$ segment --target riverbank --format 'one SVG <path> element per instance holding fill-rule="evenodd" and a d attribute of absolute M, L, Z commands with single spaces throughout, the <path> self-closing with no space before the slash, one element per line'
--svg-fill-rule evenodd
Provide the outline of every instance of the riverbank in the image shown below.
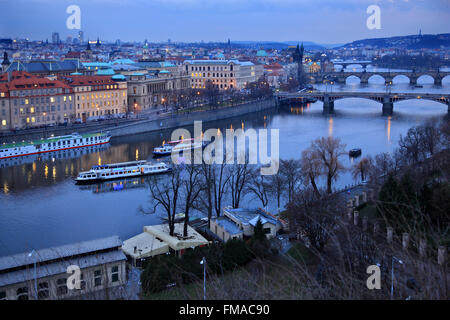
<path fill-rule="evenodd" d="M 42 129 L 43 128 L 26 130 L 14 133 L 7 133 L 0 136 L 1 142 L 6 143 L 16 141 L 39 139 L 52 134 L 56 136 L 70 134 L 73 132 L 84 133 L 88 132 L 109 131 L 113 137 L 123 136 L 141 133 L 159 131 L 176 128 L 193 124 L 194 121 L 199 121 L 208 122 L 231 118 L 265 110 L 275 108 L 277 103 L 273 97 L 268 99 L 256 100 L 229 107 L 224 107 L 215 109 L 194 111 L 184 110 L 183 113 L 176 113 L 159 115 L 151 119 L 121 119 L 110 121 L 96 122 L 79 125 L 60 126 Z"/>

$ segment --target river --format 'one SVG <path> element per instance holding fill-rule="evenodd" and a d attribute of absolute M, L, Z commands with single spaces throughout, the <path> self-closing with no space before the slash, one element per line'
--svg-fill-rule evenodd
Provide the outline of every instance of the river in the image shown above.
<path fill-rule="evenodd" d="M 89 186 L 78 186 L 72 181 L 79 171 L 89 169 L 92 165 L 152 158 L 151 150 L 165 140 L 170 140 L 170 132 L 142 134 L 112 139 L 110 143 L 102 147 L 72 151 L 27 159 L 18 159 L 0 163 L 4 167 L 0 169 L 0 256 L 69 243 L 115 235 L 125 240 L 141 232 L 144 225 L 161 223 L 161 216 L 157 214 L 147 215 L 142 213 L 141 208 L 148 209 L 150 205 L 148 189 L 140 179 L 131 179 L 124 184 L 112 183 Z M 345 99 L 335 102 L 335 114 L 323 115 L 321 101 L 304 107 L 295 107 L 289 110 L 270 111 L 203 125 L 204 129 L 211 128 L 258 128 L 279 129 L 280 145 L 280 159 L 299 158 L 302 151 L 315 139 L 322 136 L 338 137 L 347 145 L 347 149 L 362 147 L 363 155 L 392 152 L 397 145 L 400 135 L 406 133 L 409 128 L 429 119 L 446 117 L 448 107 L 435 102 L 423 100 L 402 101 L 395 104 L 393 116 L 382 117 L 381 104 L 374 101 L 359 99 Z M 419 82 L 424 88 L 411 87 L 403 77 L 396 77 L 391 92 L 431 92 L 450 93 L 450 77 L 444 78 L 442 87 L 434 87 L 431 77 L 420 77 Z M 386 91 L 383 79 L 373 76 L 367 85 L 360 85 L 357 79 L 349 78 L 346 85 L 317 85 L 318 89 L 348 91 Z M 340 187 L 354 183 L 350 174 L 346 172 L 335 185 Z M 353 160 L 343 156 L 343 162 L 348 168 Z M 249 199 L 250 206 L 258 206 L 257 200 Z M 276 210 L 272 203 L 268 209 Z"/>

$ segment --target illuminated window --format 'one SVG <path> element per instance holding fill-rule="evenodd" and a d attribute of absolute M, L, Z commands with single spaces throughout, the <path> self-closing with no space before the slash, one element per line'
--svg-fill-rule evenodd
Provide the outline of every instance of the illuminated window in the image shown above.
<path fill-rule="evenodd" d="M 35 108 L 33 107 L 31 107 L 30 112 L 33 113 L 35 112 Z"/>
<path fill-rule="evenodd" d="M 27 124 L 28 123 L 30 122 L 30 118 L 27 117 L 26 120 Z"/>
<path fill-rule="evenodd" d="M 29 100 L 27 99 L 25 99 L 25 104 L 28 104 L 29 102 Z"/>
<path fill-rule="evenodd" d="M 67 99 L 67 97 L 65 95 L 63 99 L 65 102 Z"/>
<path fill-rule="evenodd" d="M 2 120 L 2 126 L 6 126 L 7 125 L 7 121 L 6 120 Z"/>
<path fill-rule="evenodd" d="M 55 101 L 54 97 L 51 97 L 50 100 L 51 102 L 55 102 Z"/>
<path fill-rule="evenodd" d="M 34 117 L 32 117 L 31 120 L 32 123 L 35 123 L 36 121 Z"/>

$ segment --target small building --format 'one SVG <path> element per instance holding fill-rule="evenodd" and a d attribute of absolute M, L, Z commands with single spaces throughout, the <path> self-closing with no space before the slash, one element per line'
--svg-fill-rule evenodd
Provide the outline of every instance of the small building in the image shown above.
<path fill-rule="evenodd" d="M 45 299 L 69 299 L 104 292 L 108 289 L 110 294 L 115 295 L 111 289 L 126 284 L 126 257 L 120 249 L 122 242 L 116 235 L 106 238 L 87 241 L 50 248 L 37 250 L 31 252 L 2 257 L 0 257 L 0 301 L 5 299 L 12 300 Z M 70 289 L 67 282 L 72 274 L 68 272 L 68 266 L 76 266 L 80 269 L 79 288 Z"/>
<path fill-rule="evenodd" d="M 124 241 L 122 248 L 123 252 L 129 257 L 130 257 L 134 266 L 139 265 L 141 261 L 147 258 L 162 254 L 173 253 L 181 255 L 185 252 L 185 250 L 209 244 L 209 242 L 203 236 L 190 226 L 188 226 L 188 236 L 183 238 L 184 223 L 175 223 L 174 232 L 173 237 L 169 233 L 169 225 L 165 224 L 148 226 L 144 226 L 144 232 L 134 237 Z"/>
<path fill-rule="evenodd" d="M 251 237 L 254 233 L 254 229 L 259 219 L 261 222 L 265 233 L 268 239 L 275 237 L 283 228 L 284 222 L 280 219 L 264 210 L 260 209 L 256 209 L 234 208 L 226 207 L 223 212 L 223 216 L 211 220 L 210 227 L 210 231 L 216 235 L 217 237 L 226 242 L 231 239 L 242 239 L 246 237 Z"/>

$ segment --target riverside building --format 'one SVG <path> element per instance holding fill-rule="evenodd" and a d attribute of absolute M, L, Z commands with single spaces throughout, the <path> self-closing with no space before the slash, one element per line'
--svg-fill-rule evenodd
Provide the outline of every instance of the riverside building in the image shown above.
<path fill-rule="evenodd" d="M 191 77 L 191 88 L 206 88 L 206 83 L 209 81 L 218 88 L 223 90 L 232 89 L 242 89 L 249 83 L 257 81 L 263 74 L 263 66 L 248 61 L 230 60 L 185 60 L 183 64 L 185 72 L 187 72 Z"/>

